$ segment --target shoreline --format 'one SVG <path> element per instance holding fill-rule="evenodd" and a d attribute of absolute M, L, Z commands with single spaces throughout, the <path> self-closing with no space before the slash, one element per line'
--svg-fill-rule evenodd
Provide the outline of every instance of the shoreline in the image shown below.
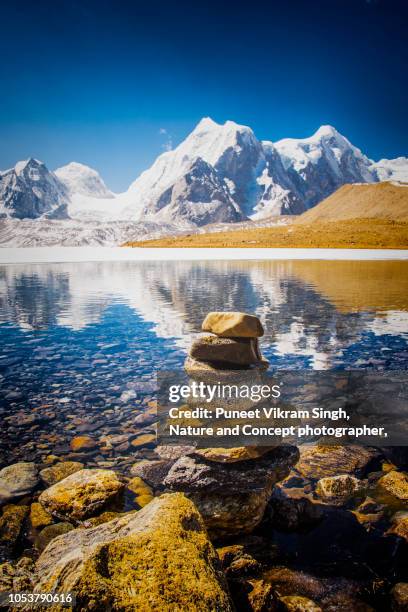
<path fill-rule="evenodd" d="M 0 265 L 9 265 L 33 263 L 73 263 L 103 261 L 176 261 L 184 260 L 189 261 L 236 260 L 326 260 L 361 261 L 408 260 L 408 249 L 354 249 L 332 248 L 189 248 L 153 248 L 117 247 L 28 247 L 24 248 L 0 248 Z"/>

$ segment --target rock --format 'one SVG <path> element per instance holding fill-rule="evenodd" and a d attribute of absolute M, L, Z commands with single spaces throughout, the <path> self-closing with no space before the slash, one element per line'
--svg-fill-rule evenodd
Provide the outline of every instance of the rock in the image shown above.
<path fill-rule="evenodd" d="M 130 469 L 130 474 L 133 476 L 138 476 L 155 489 L 163 488 L 163 482 L 170 469 L 175 462 L 175 460 L 168 460 L 164 459 L 154 461 L 142 460 L 134 464 Z"/>
<path fill-rule="evenodd" d="M 44 527 L 53 523 L 53 518 L 51 514 L 45 510 L 41 504 L 37 502 L 31 504 L 30 513 L 30 520 L 32 527 L 36 529 Z"/>
<path fill-rule="evenodd" d="M 80 527 L 88 528 L 97 526 L 110 521 L 114 519 L 124 515 L 125 513 L 118 512 L 114 511 L 106 511 L 95 517 L 86 520 L 81 523 Z"/>
<path fill-rule="evenodd" d="M 223 547 L 217 549 L 217 553 L 220 559 L 222 568 L 228 580 L 257 575 L 261 571 L 261 566 L 259 562 L 246 552 L 243 545 L 232 545 Z"/>
<path fill-rule="evenodd" d="M 293 488 L 289 486 L 285 486 L 285 480 L 275 486 L 267 508 L 266 517 L 269 524 L 275 529 L 282 531 L 297 531 L 312 527 L 322 519 L 324 515 L 322 505 L 316 502 L 312 497 L 305 494 L 303 489 Z"/>
<path fill-rule="evenodd" d="M 43 507 L 52 514 L 76 520 L 87 518 L 95 515 L 109 502 L 113 500 L 124 487 L 115 472 L 104 469 L 83 469 L 72 474 L 41 493 L 39 500 Z"/>
<path fill-rule="evenodd" d="M 67 461 L 65 462 L 60 462 L 51 467 L 44 469 L 40 471 L 40 476 L 44 484 L 48 487 L 53 485 L 70 475 L 84 468 L 84 463 L 73 461 Z"/>
<path fill-rule="evenodd" d="M 246 447 L 224 448 L 217 448 L 193 449 L 195 454 L 207 460 L 222 463 L 230 463 L 254 459 L 258 459 L 275 448 L 272 446 L 248 446 Z"/>
<path fill-rule="evenodd" d="M 6 467 L 0 470 L 0 504 L 6 503 L 20 497 L 30 494 L 36 487 L 39 484 L 38 471 L 34 463 L 26 462 L 21 462 Z"/>
<path fill-rule="evenodd" d="M 371 464 L 379 459 L 379 452 L 373 448 L 358 446 L 336 446 L 304 445 L 300 447 L 300 459 L 296 466 L 296 471 L 304 477 L 314 480 L 318 480 L 325 477 L 331 477 L 340 474 L 348 474 L 361 477 L 370 469 Z"/>
<path fill-rule="evenodd" d="M 238 312 L 210 312 L 205 318 L 202 324 L 202 331 L 211 332 L 222 337 L 237 338 L 257 338 L 264 335 L 264 330 L 258 317 L 244 313 Z"/>
<path fill-rule="evenodd" d="M 175 462 L 164 479 L 163 484 L 172 490 L 185 492 L 194 502 L 202 515 L 212 537 L 218 537 L 240 533 L 250 533 L 261 521 L 274 484 L 288 475 L 290 468 L 297 460 L 298 452 L 296 448 L 282 446 L 255 461 L 250 460 L 233 463 L 218 463 L 195 456 L 182 457 Z"/>
<path fill-rule="evenodd" d="M 136 494 L 135 500 L 137 504 L 141 507 L 143 507 L 152 500 L 154 496 L 151 487 L 146 484 L 140 477 L 134 477 L 128 482 L 127 487 L 129 490 Z"/>
<path fill-rule="evenodd" d="M 182 456 L 194 453 L 196 449 L 194 446 L 180 445 L 159 445 L 155 448 L 155 452 L 161 459 L 170 460 L 176 460 Z"/>
<path fill-rule="evenodd" d="M 402 582 L 395 584 L 391 591 L 391 607 L 393 612 L 406 612 L 408 609 L 408 583 Z"/>
<path fill-rule="evenodd" d="M 308 598 L 301 596 L 295 595 L 290 596 L 284 596 L 279 598 L 284 610 L 288 612 L 323 612 L 321 607 L 312 600 Z"/>
<path fill-rule="evenodd" d="M 325 598 L 321 601 L 322 609 L 326 612 L 341 612 L 345 611 L 350 612 L 375 612 L 374 608 L 373 608 L 365 602 L 347 593 L 338 592 Z"/>
<path fill-rule="evenodd" d="M 0 592 L 33 592 L 34 574 L 34 563 L 32 559 L 23 556 L 17 563 L 13 564 L 8 562 L 0 564 Z"/>
<path fill-rule="evenodd" d="M 276 599 L 271 585 L 263 580 L 250 580 L 246 583 L 250 586 L 250 590 L 247 596 L 247 601 L 249 608 L 252 612 L 275 612 L 278 608 L 278 603 Z"/>
<path fill-rule="evenodd" d="M 347 501 L 362 490 L 362 482 L 354 476 L 346 475 L 339 475 L 331 477 L 325 477 L 319 480 L 316 487 L 316 494 L 326 502 L 331 503 L 336 505 L 340 505 Z"/>
<path fill-rule="evenodd" d="M 134 447 L 139 448 L 150 445 L 153 445 L 156 441 L 156 435 L 154 434 L 146 433 L 138 436 L 131 441 L 131 445 Z"/>
<path fill-rule="evenodd" d="M 396 512 L 392 518 L 392 524 L 386 533 L 397 536 L 402 539 L 408 544 L 408 512 Z"/>
<path fill-rule="evenodd" d="M 70 445 L 71 450 L 74 452 L 90 450 L 94 449 L 97 445 L 97 441 L 87 435 L 81 436 L 76 436 L 71 440 Z"/>
<path fill-rule="evenodd" d="M 389 472 L 385 475 L 381 477 L 378 481 L 377 485 L 381 492 L 385 492 L 386 494 L 390 495 L 399 501 L 404 502 L 408 501 L 408 476 L 406 473 L 393 470 Z"/>
<path fill-rule="evenodd" d="M 236 374 L 242 371 L 248 371 L 261 372 L 269 368 L 269 362 L 263 358 L 259 361 L 253 364 L 246 366 L 235 364 L 227 364 L 224 362 L 216 362 L 200 361 L 188 356 L 184 363 L 184 368 L 188 374 L 193 377 L 199 375 L 206 378 L 210 377 L 210 380 L 220 379 L 220 378 L 229 380 L 232 374 Z"/>
<path fill-rule="evenodd" d="M 201 336 L 194 340 L 190 349 L 189 354 L 193 359 L 201 361 L 209 361 L 222 362 L 243 365 L 248 365 L 256 363 L 262 359 L 257 339 L 251 338 L 222 338 L 212 335 L 207 336 Z"/>
<path fill-rule="evenodd" d="M 26 517 L 29 509 L 27 505 L 20 505 L 11 504 L 4 506 L 0 520 L 0 544 L 8 548 L 12 549 L 16 543 L 19 537 Z"/>
<path fill-rule="evenodd" d="M 70 523 L 62 522 L 58 523 L 44 527 L 41 531 L 37 536 L 35 540 L 35 546 L 38 551 L 42 552 L 54 538 L 61 535 L 73 530 L 74 528 Z"/>
<path fill-rule="evenodd" d="M 39 579 L 35 588 L 36 592 L 76 592 L 78 610 L 188 610 L 192 612 L 233 612 L 217 556 L 207 536 L 204 524 L 194 505 L 181 494 L 167 494 L 155 499 L 141 511 L 130 513 L 107 523 L 88 529 L 77 529 L 59 537 L 49 544 L 38 560 L 36 568 Z"/>

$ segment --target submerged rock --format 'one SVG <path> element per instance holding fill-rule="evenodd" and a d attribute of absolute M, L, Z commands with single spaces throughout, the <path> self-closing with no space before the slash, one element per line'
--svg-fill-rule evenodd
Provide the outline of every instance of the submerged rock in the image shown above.
<path fill-rule="evenodd" d="M 124 484 L 113 471 L 104 469 L 84 469 L 74 473 L 44 491 L 39 497 L 39 501 L 46 510 L 55 515 L 79 520 L 93 516 L 105 506 L 108 502 L 113 500 L 123 488 Z"/>
<path fill-rule="evenodd" d="M 408 609 L 408 583 L 401 582 L 394 585 L 393 589 L 391 591 L 391 608 L 393 612 L 406 612 Z"/>
<path fill-rule="evenodd" d="M 0 470 L 0 504 L 3 504 L 31 493 L 39 483 L 38 471 L 34 463 L 28 462 L 21 462 L 6 467 Z"/>
<path fill-rule="evenodd" d="M 202 323 L 202 331 L 211 332 L 219 336 L 233 338 L 257 338 L 264 335 L 264 330 L 258 317 L 249 314 L 238 312 L 209 312 Z"/>
<path fill-rule="evenodd" d="M 128 489 L 135 494 L 135 500 L 137 504 L 141 507 L 143 507 L 152 501 L 153 497 L 153 492 L 150 486 L 145 483 L 140 477 L 133 477 L 127 484 L 127 489 Z"/>
<path fill-rule="evenodd" d="M 191 501 L 180 494 L 168 494 L 155 499 L 141 511 L 127 514 L 117 519 L 90 529 L 78 529 L 57 538 L 49 545 L 40 557 L 36 566 L 38 581 L 35 591 L 76 592 L 78 609 L 95 610 L 109 609 L 116 610 L 173 610 L 197 612 L 232 612 L 232 607 L 217 556 L 207 536 L 203 521 Z"/>
<path fill-rule="evenodd" d="M 70 443 L 70 447 L 73 452 L 92 450 L 97 446 L 97 442 L 91 437 L 87 435 L 81 436 L 76 436 L 72 439 Z"/>
<path fill-rule="evenodd" d="M 282 605 L 282 609 L 288 612 L 323 612 L 321 607 L 312 600 L 306 597 L 295 595 L 285 596 L 279 598 L 279 600 Z"/>
<path fill-rule="evenodd" d="M 48 487 L 53 485 L 62 480 L 68 476 L 84 468 L 84 464 L 80 462 L 72 461 L 67 461 L 65 462 L 60 462 L 51 467 L 45 468 L 40 471 L 40 477 L 44 484 Z"/>

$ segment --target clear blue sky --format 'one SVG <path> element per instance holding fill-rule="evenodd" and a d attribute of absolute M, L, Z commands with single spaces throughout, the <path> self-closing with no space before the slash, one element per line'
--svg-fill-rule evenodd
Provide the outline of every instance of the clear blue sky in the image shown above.
<path fill-rule="evenodd" d="M 110 188 L 121 191 L 161 153 L 170 140 L 176 146 L 204 115 L 223 123 L 227 118 L 251 126 L 259 138 L 275 140 L 285 137 L 306 137 L 326 122 L 333 125 L 372 158 L 407 156 L 407 111 L 408 107 L 407 62 L 408 3 L 404 0 L 260 0 L 256 2 L 225 0 L 176 1 L 78 0 L 21 0 L 2 4 L 0 123 L 0 169 L 9 167 L 31 155 L 44 161 L 52 169 L 75 159 L 98 169 Z"/>

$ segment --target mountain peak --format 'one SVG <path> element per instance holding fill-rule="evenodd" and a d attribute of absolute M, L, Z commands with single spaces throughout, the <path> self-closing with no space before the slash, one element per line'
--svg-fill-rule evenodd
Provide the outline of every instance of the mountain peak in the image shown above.
<path fill-rule="evenodd" d="M 314 133 L 313 137 L 336 136 L 340 135 L 336 128 L 328 124 L 327 124 L 320 126 L 316 132 Z"/>
<path fill-rule="evenodd" d="M 65 186 L 71 194 L 79 194 L 85 196 L 99 198 L 113 198 L 113 193 L 107 187 L 97 171 L 89 166 L 74 161 L 55 170 L 55 174 L 58 178 Z"/>
<path fill-rule="evenodd" d="M 194 132 L 200 131 L 207 131 L 212 129 L 221 127 L 221 125 L 215 122 L 212 118 L 208 117 L 203 117 L 198 123 L 194 129 Z"/>
<path fill-rule="evenodd" d="M 15 164 L 14 169 L 17 175 L 21 175 L 19 174 L 24 171 L 25 168 L 44 166 L 44 163 L 32 157 L 31 157 L 26 160 L 23 160 L 19 161 Z"/>

